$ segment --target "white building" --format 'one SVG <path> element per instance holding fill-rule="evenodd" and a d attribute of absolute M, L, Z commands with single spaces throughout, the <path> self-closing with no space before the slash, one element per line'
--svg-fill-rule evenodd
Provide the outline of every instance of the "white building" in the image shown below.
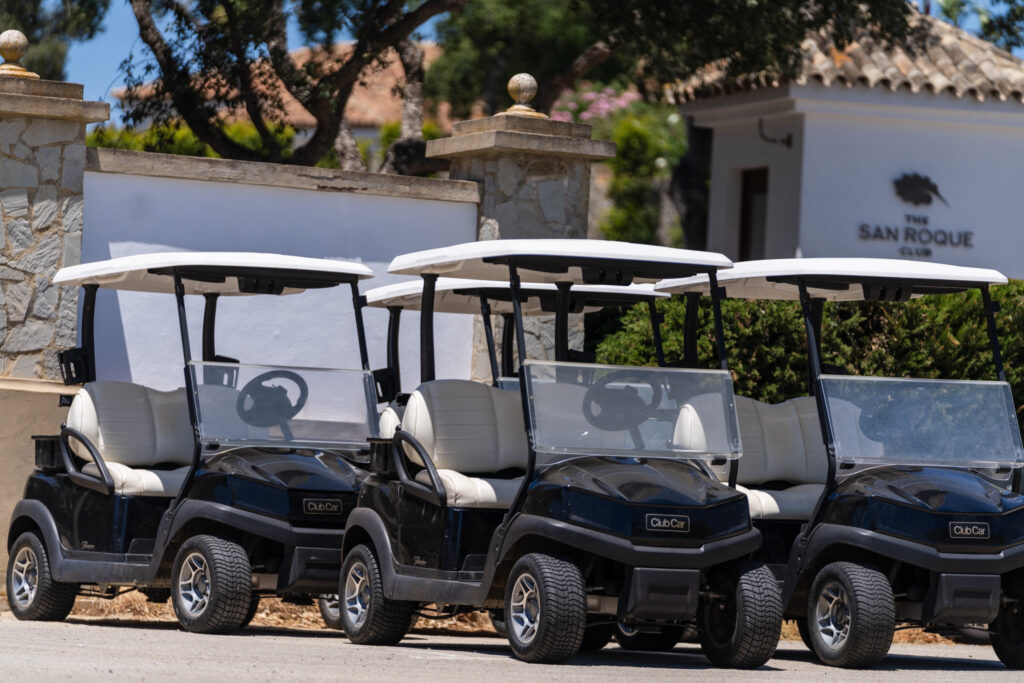
<path fill-rule="evenodd" d="M 710 69 L 673 90 L 684 113 L 693 117 L 694 125 L 712 130 L 707 248 L 741 259 L 801 256 L 865 256 L 924 259 L 965 265 L 995 267 L 1013 277 L 1024 278 L 1024 61 L 935 18 L 918 15 L 912 20 L 911 43 L 906 49 L 878 45 L 866 37 L 839 52 L 821 35 L 810 36 L 803 44 L 803 70 L 786 83 L 755 77 L 728 80 L 721 71 Z"/>

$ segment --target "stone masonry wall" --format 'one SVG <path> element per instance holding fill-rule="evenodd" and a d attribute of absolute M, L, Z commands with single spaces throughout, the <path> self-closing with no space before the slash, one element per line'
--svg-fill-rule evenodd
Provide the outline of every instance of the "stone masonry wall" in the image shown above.
<path fill-rule="evenodd" d="M 79 121 L 4 115 L 0 115 L 0 321 L 0 376 L 28 379 L 60 379 L 55 351 L 75 346 L 78 289 L 52 286 L 49 281 L 59 268 L 80 263 L 82 230 L 85 124 Z"/>

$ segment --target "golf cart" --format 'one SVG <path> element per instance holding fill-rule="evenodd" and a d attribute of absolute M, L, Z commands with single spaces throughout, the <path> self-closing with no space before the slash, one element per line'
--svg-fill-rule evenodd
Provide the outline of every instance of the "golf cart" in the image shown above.
<path fill-rule="evenodd" d="M 389 272 L 421 276 L 421 347 L 424 381 L 410 396 L 393 437 L 372 440 L 372 468 L 347 523 L 340 586 L 343 627 L 348 638 L 361 645 L 398 643 L 422 604 L 436 604 L 446 614 L 482 609 L 499 614 L 516 657 L 533 662 L 558 662 L 573 656 L 588 639 L 604 645 L 619 622 L 638 628 L 678 628 L 696 622 L 705 654 L 719 666 L 760 667 L 775 650 L 781 621 L 780 593 L 771 572 L 750 557 L 760 546 L 760 534 L 752 528 L 744 496 L 717 482 L 709 463 L 741 455 L 729 371 L 608 366 L 570 361 L 567 323 L 575 285 L 627 288 L 632 282 L 651 282 L 672 273 L 709 273 L 730 265 L 722 255 L 641 245 L 584 240 L 494 240 L 408 254 L 393 259 Z M 520 391 L 508 391 L 476 381 L 432 379 L 432 317 L 439 274 L 460 280 L 508 278 L 509 286 L 489 292 L 488 299 L 510 299 Z M 531 301 L 520 278 L 555 284 L 555 362 L 526 359 L 524 310 Z M 701 444 L 679 445 L 697 417 L 726 426 L 720 438 Z M 657 315 L 652 315 L 657 356 L 661 357 Z"/>
<path fill-rule="evenodd" d="M 972 624 L 987 624 L 997 656 L 1010 668 L 1024 668 L 1024 497 L 1020 492 L 1024 456 L 1014 403 L 1004 373 L 988 285 L 1007 283 L 1005 277 L 993 270 L 884 259 L 810 258 L 743 262 L 719 274 L 717 284 L 700 277 L 660 283 L 657 290 L 684 294 L 694 309 L 701 293 L 741 299 L 800 301 L 808 342 L 809 395 L 772 405 L 736 396 L 744 457 L 719 473 L 748 494 L 751 516 L 765 538 L 759 555 L 784 581 L 783 596 L 787 617 L 796 619 L 804 641 L 826 665 L 867 668 L 886 656 L 897 624 L 948 632 Z M 825 302 L 875 301 L 900 303 L 912 297 L 980 290 L 993 356 L 996 382 L 850 376 L 821 363 L 821 328 Z"/>
<path fill-rule="evenodd" d="M 66 384 L 80 384 L 59 435 L 35 437 L 36 467 L 13 514 L 9 532 L 8 601 L 16 618 L 31 620 L 61 620 L 68 614 L 78 593 L 111 598 L 135 587 L 156 603 L 170 599 L 183 629 L 208 633 L 231 631 L 246 625 L 255 613 L 260 595 L 274 594 L 297 602 L 336 590 L 340 566 L 339 552 L 346 515 L 354 505 L 368 456 L 367 436 L 375 433 L 377 420 L 375 392 L 363 332 L 358 281 L 372 276 L 372 271 L 358 263 L 267 254 L 202 252 L 145 254 L 68 267 L 56 273 L 54 284 L 84 288 L 80 347 L 59 354 Z M 352 369 L 277 367 L 245 363 L 217 354 L 215 329 L 218 299 L 223 296 L 280 295 L 350 285 L 362 368 Z M 97 289 L 175 294 L 184 360 L 184 387 L 167 392 L 128 382 L 96 380 L 94 331 Z M 186 297 L 203 296 L 202 359 L 193 361 L 186 310 Z"/>

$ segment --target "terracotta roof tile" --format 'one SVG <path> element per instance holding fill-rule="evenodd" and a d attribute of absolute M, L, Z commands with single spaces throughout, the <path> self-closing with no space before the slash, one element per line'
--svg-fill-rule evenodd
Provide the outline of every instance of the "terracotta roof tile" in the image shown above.
<path fill-rule="evenodd" d="M 910 18 L 910 30 L 906 45 L 884 44 L 874 40 L 864 31 L 843 50 L 837 50 L 824 30 L 811 35 L 802 42 L 802 65 L 798 75 L 788 81 L 801 85 L 815 80 L 827 87 L 842 85 L 849 87 L 884 88 L 895 91 L 905 88 L 912 93 L 950 94 L 958 98 L 970 97 L 980 101 L 991 100 L 1024 102 L 1024 61 L 997 47 L 939 19 L 916 13 Z M 684 102 L 733 93 L 778 87 L 787 80 L 765 73 L 730 77 L 723 62 L 704 66 L 694 77 L 669 86 L 668 93 L 673 101 Z"/>

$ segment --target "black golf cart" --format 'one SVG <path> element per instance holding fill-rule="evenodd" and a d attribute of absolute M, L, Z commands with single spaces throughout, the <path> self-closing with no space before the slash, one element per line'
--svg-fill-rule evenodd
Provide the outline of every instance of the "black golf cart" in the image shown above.
<path fill-rule="evenodd" d="M 428 603 L 448 614 L 480 609 L 499 613 L 516 657 L 535 662 L 563 661 L 579 651 L 588 635 L 603 645 L 617 624 L 656 630 L 697 623 L 704 652 L 716 665 L 758 667 L 774 652 L 782 619 L 778 584 L 764 565 L 750 559 L 761 543 L 741 494 L 717 482 L 708 463 L 740 456 L 729 371 L 606 366 L 572 361 L 567 338 L 574 285 L 589 284 L 626 288 L 631 282 L 649 282 L 669 273 L 710 273 L 730 264 L 722 255 L 639 245 L 583 240 L 503 240 L 460 245 L 396 257 L 389 271 L 422 276 L 421 351 L 424 382 L 410 395 L 393 438 L 373 440 L 372 472 L 347 523 L 339 594 L 345 633 L 354 643 L 393 644 L 406 634 L 411 617 Z M 486 300 L 511 300 L 519 392 L 477 382 L 433 379 L 432 321 L 437 280 L 440 273 L 459 279 L 508 277 L 509 285 L 483 293 Z M 555 361 L 527 360 L 523 310 L 529 300 L 520 278 L 554 284 Z M 726 427 L 720 437 L 702 444 L 679 445 L 697 415 Z M 657 313 L 651 315 L 657 354 L 661 356 Z"/>
<path fill-rule="evenodd" d="M 883 259 L 808 258 L 744 262 L 720 273 L 717 284 L 700 277 L 658 284 L 658 290 L 684 294 L 695 311 L 700 295 L 721 287 L 720 296 L 745 299 L 777 299 L 800 301 L 808 340 L 809 395 L 772 405 L 736 396 L 744 458 L 719 473 L 747 493 L 753 522 L 765 538 L 759 555 L 785 580 L 783 594 L 787 617 L 797 620 L 804 641 L 826 665 L 867 668 L 887 654 L 897 625 L 921 626 L 946 634 L 968 625 L 986 623 L 997 656 L 1010 668 L 1024 668 L 1024 497 L 1020 492 L 1024 455 L 1013 399 L 1004 374 L 989 285 L 1006 283 L 1006 277 L 992 270 Z M 916 296 L 980 290 L 993 353 L 996 382 L 850 376 L 822 364 L 820 343 L 824 303 L 860 301 L 902 302 Z"/>
<path fill-rule="evenodd" d="M 375 433 L 377 418 L 374 384 L 367 362 L 357 281 L 373 276 L 367 267 L 351 262 L 251 253 L 162 253 L 126 257 L 66 268 L 56 274 L 54 284 L 84 287 L 80 347 L 62 353 L 60 359 L 67 384 L 81 384 L 59 435 L 36 437 L 36 465 L 10 523 L 7 591 L 10 607 L 18 619 L 63 620 L 79 593 L 111 598 L 135 587 L 159 603 L 170 597 L 182 628 L 197 632 L 226 632 L 245 626 L 255 613 L 260 595 L 273 594 L 304 601 L 336 590 L 340 566 L 339 550 L 346 516 L 354 505 L 368 455 L 367 435 Z M 362 369 L 328 369 L 251 365 L 218 354 L 214 341 L 217 304 L 220 296 L 289 294 L 345 284 L 350 285 Z M 165 392 L 130 382 L 96 380 L 93 325 L 97 292 L 98 288 L 175 294 L 184 356 L 184 387 Z M 193 360 L 186 314 L 186 297 L 203 296 L 202 360 Z"/>

